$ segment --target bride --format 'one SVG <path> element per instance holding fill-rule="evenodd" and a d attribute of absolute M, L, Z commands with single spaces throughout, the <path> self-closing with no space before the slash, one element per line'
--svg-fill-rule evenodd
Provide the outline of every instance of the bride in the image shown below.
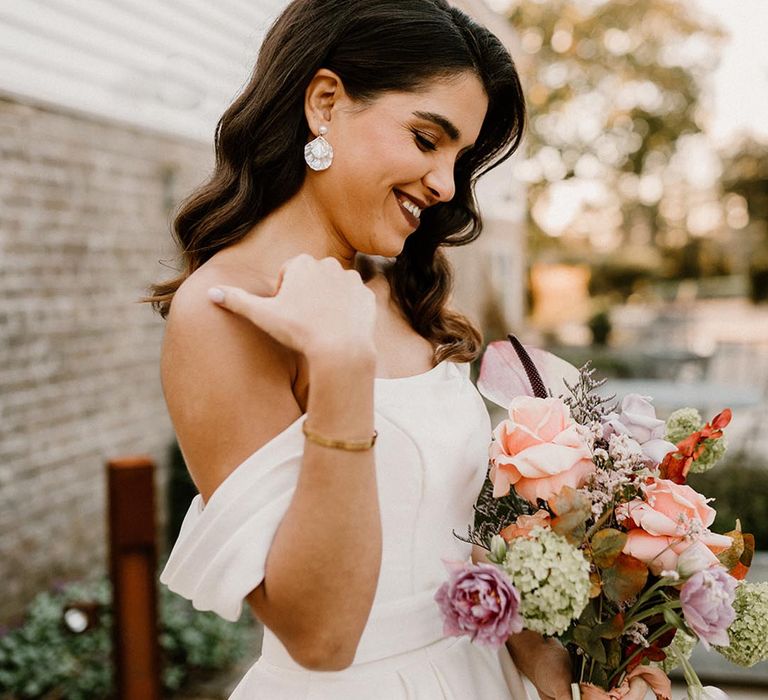
<path fill-rule="evenodd" d="M 265 628 L 262 655 L 242 680 L 231 698 L 363 698 L 526 698 L 519 668 L 545 700 L 570 698 L 568 655 L 560 645 L 529 632 L 512 636 L 501 652 L 445 635 L 433 594 L 446 575 L 441 560 L 483 556 L 451 533 L 465 530 L 485 476 L 490 428 L 487 410 L 468 376 L 469 364 L 481 351 L 481 335 L 466 318 L 448 307 L 452 273 L 441 246 L 469 244 L 481 231 L 472 186 L 479 175 L 511 154 L 519 144 L 524 122 L 524 101 L 514 62 L 496 37 L 442 0 L 294 0 L 274 23 L 263 42 L 252 78 L 221 119 L 216 134 L 216 166 L 209 180 L 185 202 L 174 223 L 184 265 L 179 277 L 153 286 L 150 300 L 167 321 L 161 364 L 164 394 L 185 460 L 199 493 L 191 505 L 161 581 L 202 609 L 236 620 L 245 601 Z"/>

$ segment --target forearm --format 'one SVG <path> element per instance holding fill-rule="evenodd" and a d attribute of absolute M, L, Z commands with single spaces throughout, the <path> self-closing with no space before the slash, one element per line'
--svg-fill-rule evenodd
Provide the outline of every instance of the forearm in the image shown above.
<path fill-rule="evenodd" d="M 311 656 L 318 646 L 331 657 L 350 660 L 368 617 L 376 588 L 381 560 L 381 526 L 373 449 L 357 451 L 326 448 L 307 439 L 295 494 L 276 534 L 267 560 L 264 594 L 268 607 L 267 619 L 262 619 L 287 645 Z M 362 439 L 372 435 L 374 427 L 373 395 L 375 357 L 325 354 L 310 360 L 310 389 L 307 410 L 307 427 L 325 436 L 341 439 Z"/>

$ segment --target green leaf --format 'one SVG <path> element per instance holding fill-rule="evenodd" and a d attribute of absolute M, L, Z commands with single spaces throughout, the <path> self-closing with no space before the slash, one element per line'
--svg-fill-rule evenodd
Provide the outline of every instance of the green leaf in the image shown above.
<path fill-rule="evenodd" d="M 633 557 L 622 553 L 618 555 L 613 565 L 603 570 L 602 574 L 603 580 L 603 590 L 607 598 L 615 602 L 625 602 L 633 598 L 643 590 L 648 578 L 648 568 L 644 563 Z"/>
<path fill-rule="evenodd" d="M 627 534 L 614 528 L 606 528 L 597 532 L 592 538 L 591 542 L 593 562 L 599 567 L 604 568 L 612 566 L 618 555 L 622 552 L 627 540 Z"/>
<path fill-rule="evenodd" d="M 744 551 L 744 540 L 740 523 L 738 520 L 735 529 L 724 534 L 732 539 L 732 546 L 719 554 L 718 558 L 720 562 L 725 568 L 729 570 L 735 567 L 739 562 L 740 558 Z"/>
<path fill-rule="evenodd" d="M 665 608 L 663 611 L 664 620 L 669 624 L 686 634 L 690 634 L 690 630 L 685 624 L 682 618 L 673 610 L 669 608 Z"/>
<path fill-rule="evenodd" d="M 622 654 L 622 649 L 619 637 L 606 641 L 608 648 L 606 666 L 612 669 L 616 669 L 621 664 Z"/>
<path fill-rule="evenodd" d="M 582 542 L 586 529 L 586 523 L 591 515 L 591 505 L 589 499 L 583 494 L 568 486 L 564 486 L 558 494 L 549 499 L 549 505 L 556 516 L 551 522 L 551 526 L 554 531 L 564 537 L 572 544 L 576 545 Z"/>
<path fill-rule="evenodd" d="M 597 607 L 594 600 L 590 600 L 582 612 L 578 619 L 578 624 L 583 626 L 590 627 L 590 628 L 596 626 L 598 619 L 598 614 Z"/>
<path fill-rule="evenodd" d="M 595 634 L 595 629 L 582 625 L 577 625 L 574 630 L 573 637 L 575 643 L 590 657 L 594 659 L 601 664 L 605 664 L 606 660 L 605 648 L 598 635 Z"/>
<path fill-rule="evenodd" d="M 617 613 L 614 617 L 600 624 L 595 627 L 595 633 L 600 637 L 604 639 L 614 639 L 619 637 L 624 631 L 624 618 L 622 613 Z"/>

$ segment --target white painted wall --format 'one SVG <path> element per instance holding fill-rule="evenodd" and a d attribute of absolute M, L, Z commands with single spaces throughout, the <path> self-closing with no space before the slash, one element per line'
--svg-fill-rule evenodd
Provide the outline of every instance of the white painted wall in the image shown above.
<path fill-rule="evenodd" d="M 280 0 L 76 0 L 8 0 L 0 4 L 0 93 L 19 99 L 59 106 L 147 129 L 210 142 L 216 121 L 247 78 L 263 34 L 284 3 Z"/>

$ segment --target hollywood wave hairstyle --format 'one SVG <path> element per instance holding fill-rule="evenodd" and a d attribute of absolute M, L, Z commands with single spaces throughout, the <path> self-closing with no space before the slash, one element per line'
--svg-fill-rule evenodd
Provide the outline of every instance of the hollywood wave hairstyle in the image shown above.
<path fill-rule="evenodd" d="M 518 73 L 508 52 L 494 34 L 443 0 L 293 0 L 266 33 L 250 81 L 220 119 L 215 132 L 215 166 L 211 177 L 181 205 L 172 228 L 180 251 L 181 271 L 175 278 L 152 284 L 145 298 L 165 319 L 177 289 L 190 274 L 218 251 L 242 239 L 257 223 L 297 193 L 307 173 L 302 152 L 310 134 L 304 110 L 305 90 L 318 69 L 327 67 L 339 76 L 349 97 L 364 104 L 392 91 L 416 92 L 436 79 L 446 79 L 469 70 L 479 78 L 488 97 L 488 109 L 475 145 L 458 158 L 454 169 L 455 195 L 450 201 L 439 203 L 423 211 L 417 233 L 408 237 L 400 254 L 383 269 L 396 300 L 414 329 L 435 346 L 435 360 L 471 361 L 481 353 L 482 335 L 469 319 L 447 306 L 452 284 L 452 268 L 441 247 L 466 245 L 479 237 L 482 226 L 473 189 L 478 177 L 510 156 L 519 145 L 525 124 L 525 104 Z"/>

